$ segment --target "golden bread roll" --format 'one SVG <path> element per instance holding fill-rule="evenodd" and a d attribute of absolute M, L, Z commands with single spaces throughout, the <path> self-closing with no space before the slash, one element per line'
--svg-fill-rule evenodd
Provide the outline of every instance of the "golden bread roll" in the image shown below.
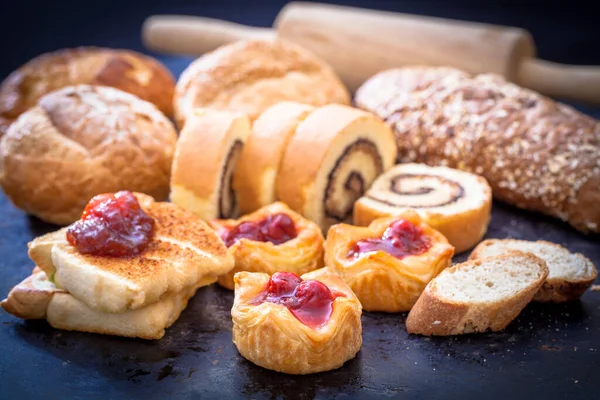
<path fill-rule="evenodd" d="M 354 225 L 367 226 L 377 218 L 397 215 L 409 209 L 414 209 L 429 225 L 443 234 L 455 248 L 456 254 L 465 251 L 475 246 L 485 236 L 491 217 L 492 197 L 491 188 L 483 177 L 463 171 L 445 167 L 431 167 L 424 164 L 398 164 L 377 178 L 367 193 L 354 204 Z"/>
<path fill-rule="evenodd" d="M 219 277 L 218 284 L 233 291 L 234 285 L 233 275 L 238 271 L 263 272 L 271 275 L 276 272 L 281 271 L 292 272 L 299 275 L 323 267 L 323 249 L 324 239 L 320 229 L 317 225 L 291 210 L 284 204 L 280 202 L 275 202 L 237 220 L 214 220 L 209 223 L 224 240 L 235 260 L 235 268 L 226 274 Z M 264 222 L 271 222 L 271 226 L 264 226 L 260 227 L 262 231 L 251 237 L 247 236 L 249 229 L 258 229 L 254 225 L 245 231 L 246 235 L 240 235 L 240 240 L 228 239 L 227 235 L 242 224 L 249 222 L 259 223 Z M 285 236 L 283 222 L 273 224 L 273 217 L 284 214 L 287 222 L 293 223 L 296 236 L 291 235 Z M 269 228 L 275 231 L 275 242 L 264 236 L 262 232 L 268 233 Z"/>
<path fill-rule="evenodd" d="M 9 75 L 0 85 L 0 136 L 6 132 L 11 122 L 24 112 L 35 105 L 42 96 L 60 88 L 81 84 L 109 86 L 131 93 L 142 99 L 152 103 L 167 116 L 172 116 L 172 103 L 175 81 L 169 70 L 156 59 L 130 50 L 89 47 L 65 49 L 43 54 L 32 59 Z"/>
<path fill-rule="evenodd" d="M 172 123 L 155 106 L 128 93 L 109 87 L 79 85 L 60 89 L 41 98 L 37 105 L 25 112 L 12 124 L 7 133 L 0 141 L 0 184 L 8 198 L 19 208 L 48 222 L 61 225 L 66 225 L 78 219 L 88 201 L 96 194 L 128 190 L 149 194 L 158 200 L 166 199 L 169 192 L 169 176 L 177 135 Z"/>
<path fill-rule="evenodd" d="M 315 108 L 308 105 L 292 102 L 280 102 L 268 108 L 254 121 L 252 131 L 241 153 L 233 178 L 233 186 L 238 196 L 239 201 L 240 213 L 244 214 L 252 212 L 276 201 L 275 184 L 284 151 L 298 124 L 308 116 Z"/>
<path fill-rule="evenodd" d="M 409 311 L 415 303 L 428 283 L 443 270 L 451 265 L 454 249 L 443 235 L 429 226 L 414 211 L 409 210 L 390 218 L 382 218 L 375 220 L 367 227 L 360 227 L 344 224 L 333 225 L 328 231 L 325 249 L 325 264 L 335 269 L 357 296 L 365 311 L 398 312 Z"/>
<path fill-rule="evenodd" d="M 351 220 L 353 204 L 368 189 L 375 178 L 392 166 L 396 157 L 396 148 L 392 131 L 379 118 L 372 114 L 347 106 L 332 104 L 317 109 L 308 116 L 298 125 L 294 134 L 290 139 L 282 160 L 276 182 L 276 197 L 287 204 L 292 209 L 318 224 L 325 233 L 332 224 Z"/>
<path fill-rule="evenodd" d="M 228 44 L 202 56 L 190 64 L 181 75 L 176 85 L 174 104 L 175 117 L 179 127 L 183 127 L 183 123 L 195 108 L 203 107 L 241 112 L 247 114 L 253 120 L 266 109 L 277 102 L 287 100 L 319 106 L 331 103 L 350 104 L 350 95 L 330 66 L 307 50 L 292 43 L 281 40 L 268 41 L 256 40 L 247 40 Z"/>
<path fill-rule="evenodd" d="M 303 275 L 279 280 L 280 285 L 274 285 L 273 279 L 281 273 L 272 276 L 262 273 L 240 272 L 235 275 L 235 298 L 232 310 L 233 328 L 233 341 L 242 356 L 261 367 L 289 374 L 308 374 L 331 370 L 341 367 L 345 362 L 355 357 L 362 344 L 361 305 L 355 295 L 335 272 L 327 267 Z M 283 299 L 288 295 L 295 298 L 293 303 L 301 307 L 293 309 L 263 297 L 272 286 L 277 286 Z M 297 289 L 293 294 L 283 292 L 287 283 L 290 289 L 299 282 Z M 262 299 L 267 301 L 256 301 Z"/>
<path fill-rule="evenodd" d="M 365 82 L 356 92 L 355 102 L 359 107 L 376 113 L 392 127 L 396 136 L 398 149 L 398 162 L 419 162 L 456 168 L 481 175 L 489 182 L 495 198 L 524 209 L 540 212 L 564 220 L 583 233 L 600 232 L 600 126 L 597 120 L 544 96 L 516 85 L 495 74 L 482 74 L 474 76 L 456 69 L 439 67 L 408 67 L 382 71 Z"/>
<path fill-rule="evenodd" d="M 244 114 L 208 109 L 196 109 L 180 133 L 173 161 L 170 198 L 172 202 L 192 212 L 207 221 L 217 218 L 235 218 L 238 214 L 238 200 L 231 183 L 233 174 L 240 154 L 251 130 L 250 120 Z"/>

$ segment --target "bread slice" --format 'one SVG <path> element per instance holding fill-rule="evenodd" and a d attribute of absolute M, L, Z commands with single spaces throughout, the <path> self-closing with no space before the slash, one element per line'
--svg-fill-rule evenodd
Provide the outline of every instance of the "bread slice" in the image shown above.
<path fill-rule="evenodd" d="M 148 339 L 159 339 L 163 337 L 167 328 L 174 323 L 185 308 L 189 299 L 193 296 L 197 288 L 192 287 L 180 292 L 163 296 L 159 301 L 144 307 L 118 314 L 101 312 L 90 308 L 64 290 L 57 288 L 40 268 L 35 268 L 32 274 L 11 290 L 7 298 L 0 302 L 0 306 L 10 313 L 20 318 L 27 319 L 46 319 L 52 327 L 60 329 Z"/>
<path fill-rule="evenodd" d="M 531 300 L 548 275 L 548 269 L 543 260 L 531 254 L 517 251 L 513 251 L 500 256 L 488 257 L 455 265 L 443 271 L 429 283 L 411 310 L 406 321 L 406 326 L 409 333 L 429 336 L 434 335 L 455 335 L 490 331 L 499 331 L 505 328 Z"/>
<path fill-rule="evenodd" d="M 534 296 L 533 300 L 541 302 L 565 302 L 579 299 L 596 278 L 599 272 L 591 261 L 580 253 L 572 253 L 567 249 L 555 243 L 544 241 L 531 241 L 511 239 L 490 239 L 482 242 L 474 249 L 469 258 L 471 260 L 490 256 L 503 254 L 512 250 L 517 250 L 531 253 L 545 261 L 549 270 L 549 274 L 540 290 Z"/>
<path fill-rule="evenodd" d="M 165 295 L 178 293 L 201 284 L 206 285 L 216 281 L 217 277 L 230 271 L 234 266 L 234 261 L 223 242 L 213 230 L 197 216 L 170 203 L 154 201 L 151 197 L 141 194 L 136 195 L 144 211 L 155 220 L 155 234 L 147 248 L 138 256 L 127 258 L 106 257 L 81 254 L 65 240 L 64 230 L 48 234 L 36 239 L 29 244 L 29 257 L 47 273 L 61 289 L 65 290 L 92 309 L 102 312 L 119 313 L 140 308 L 156 302 Z"/>

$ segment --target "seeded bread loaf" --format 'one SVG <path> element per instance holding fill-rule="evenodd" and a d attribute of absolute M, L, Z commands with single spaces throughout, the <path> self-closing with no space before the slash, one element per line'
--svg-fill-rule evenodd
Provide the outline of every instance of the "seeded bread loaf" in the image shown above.
<path fill-rule="evenodd" d="M 443 165 L 480 174 L 488 180 L 495 198 L 525 209 L 541 212 L 564 220 L 582 232 L 600 232 L 600 126 L 597 121 L 567 106 L 508 82 L 499 76 L 491 74 L 472 76 L 459 70 L 448 68 L 414 68 L 389 69 L 367 80 L 357 92 L 355 100 L 357 106 L 375 113 L 391 125 L 396 135 L 398 150 L 398 162 L 420 162 L 432 165 Z"/>

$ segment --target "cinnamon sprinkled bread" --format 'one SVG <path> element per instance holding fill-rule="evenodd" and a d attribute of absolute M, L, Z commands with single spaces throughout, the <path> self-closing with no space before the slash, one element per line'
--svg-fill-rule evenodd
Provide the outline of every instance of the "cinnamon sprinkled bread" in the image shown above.
<path fill-rule="evenodd" d="M 480 174 L 487 179 L 496 198 L 519 207 L 544 213 L 565 220 L 581 232 L 600 232 L 600 128 L 597 121 L 567 106 L 508 82 L 499 76 L 491 74 L 472 76 L 459 70 L 448 68 L 417 68 L 387 69 L 368 80 L 357 92 L 355 100 L 357 106 L 375 113 L 386 120 L 395 131 L 398 148 L 398 162 L 422 162 L 431 165 L 444 165 Z"/>

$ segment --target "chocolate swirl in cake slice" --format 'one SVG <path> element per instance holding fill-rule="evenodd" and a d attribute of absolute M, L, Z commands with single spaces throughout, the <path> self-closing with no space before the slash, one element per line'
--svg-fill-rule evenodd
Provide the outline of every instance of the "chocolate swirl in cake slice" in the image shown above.
<path fill-rule="evenodd" d="M 315 222 L 325 231 L 333 224 L 351 221 L 353 203 L 368 190 L 372 182 L 382 173 L 393 165 L 396 155 L 396 148 L 391 130 L 377 116 L 351 107 L 336 105 L 329 105 L 315 110 L 299 124 L 286 149 L 276 182 L 276 196 L 296 211 Z"/>
<path fill-rule="evenodd" d="M 171 181 L 171 201 L 176 204 L 194 213 L 205 220 L 211 220 L 217 218 L 233 218 L 237 216 L 238 210 L 237 196 L 232 186 L 232 176 L 242 149 L 251 129 L 250 121 L 247 116 L 231 112 L 203 109 L 199 109 L 188 119 L 180 134 L 173 162 Z"/>
<path fill-rule="evenodd" d="M 222 174 L 221 175 L 221 181 L 219 199 L 219 218 L 231 218 L 235 217 L 238 211 L 238 203 L 236 194 L 232 185 L 232 178 L 236 165 L 244 144 L 241 140 L 237 139 L 230 148 L 226 158 Z"/>
<path fill-rule="evenodd" d="M 396 215 L 408 209 L 414 209 L 430 225 L 444 234 L 455 248 L 457 253 L 469 249 L 479 242 L 487 230 L 491 209 L 491 190 L 484 178 L 462 171 L 445 167 L 430 167 L 424 164 L 398 164 L 376 179 L 367 193 L 356 202 L 354 208 L 354 224 L 366 227 L 372 220 L 380 217 Z"/>

